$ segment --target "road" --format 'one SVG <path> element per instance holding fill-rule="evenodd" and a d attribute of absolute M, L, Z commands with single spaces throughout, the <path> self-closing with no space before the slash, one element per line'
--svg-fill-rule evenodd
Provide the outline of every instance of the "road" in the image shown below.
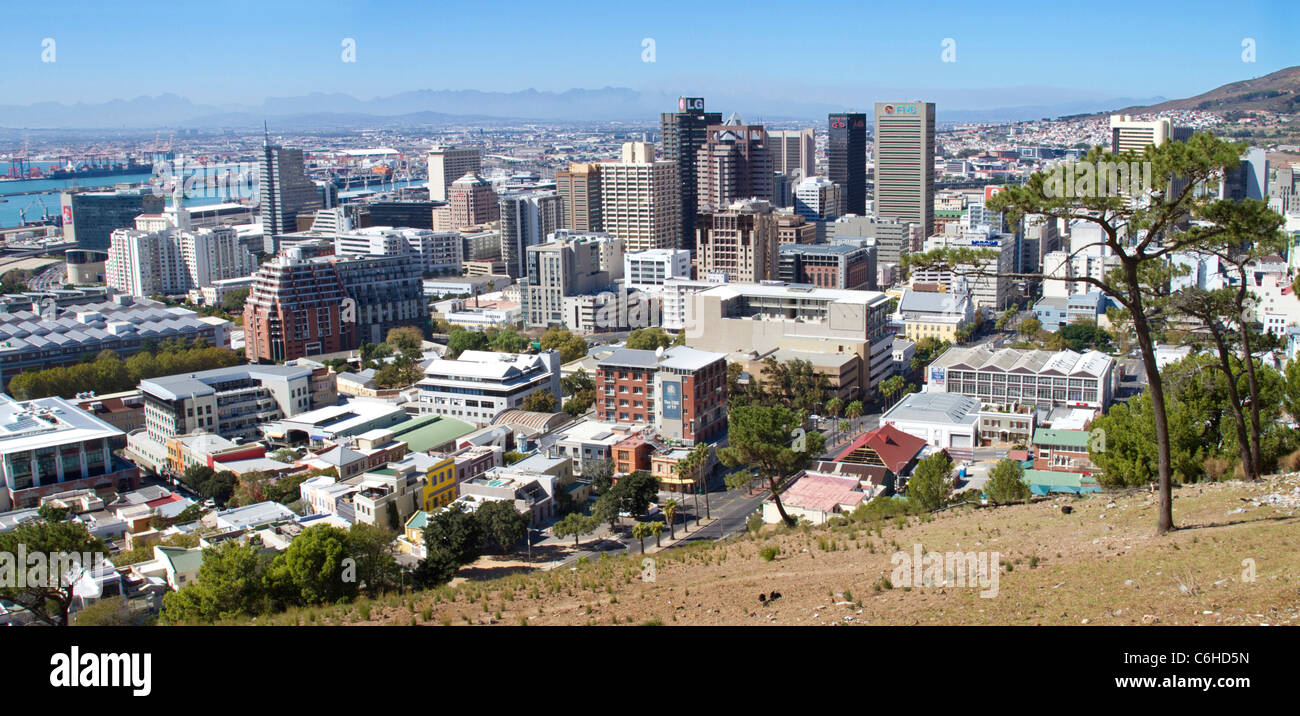
<path fill-rule="evenodd" d="M 66 264 L 61 262 L 46 268 L 29 279 L 28 286 L 32 291 L 43 291 L 61 288 L 66 282 Z"/>

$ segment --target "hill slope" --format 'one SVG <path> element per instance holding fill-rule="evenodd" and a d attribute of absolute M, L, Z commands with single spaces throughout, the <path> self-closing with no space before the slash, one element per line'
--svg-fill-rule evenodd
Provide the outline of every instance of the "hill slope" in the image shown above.
<path fill-rule="evenodd" d="M 1175 492 L 1174 515 L 1181 529 L 1166 538 L 1154 537 L 1155 505 L 1150 492 L 1118 496 L 1065 497 L 1032 504 L 985 509 L 962 508 L 902 524 L 895 518 L 868 528 L 865 524 L 776 531 L 652 554 L 656 561 L 656 582 L 641 581 L 642 556 L 606 559 L 573 569 L 519 575 L 379 600 L 365 604 L 292 612 L 258 621 L 285 624 L 490 624 L 571 625 L 623 623 L 837 625 L 862 624 L 1300 624 L 1300 474 L 1254 483 L 1226 483 L 1186 486 Z M 890 558 L 899 549 L 910 553 L 918 543 L 928 552 L 996 550 L 1002 563 L 996 597 L 980 598 L 978 587 L 903 587 L 884 583 L 895 567 Z M 760 547 L 779 546 L 781 554 L 768 563 L 759 556 Z M 781 597 L 765 604 L 757 596 L 777 591 Z M 1255 581 L 1244 581 L 1249 563 L 1253 559 Z"/>
<path fill-rule="evenodd" d="M 1204 110 L 1217 112 L 1255 110 L 1263 110 L 1287 113 L 1300 111 L 1300 66 L 1292 66 L 1262 77 L 1230 83 L 1190 98 L 1169 101 L 1144 107 L 1130 107 L 1114 112 L 1128 114 L 1151 113 L 1172 110 Z"/>

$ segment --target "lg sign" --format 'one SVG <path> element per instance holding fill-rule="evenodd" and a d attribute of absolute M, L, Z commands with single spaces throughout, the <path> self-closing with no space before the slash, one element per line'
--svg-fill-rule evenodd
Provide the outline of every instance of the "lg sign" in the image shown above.
<path fill-rule="evenodd" d="M 683 97 L 679 99 L 679 111 L 683 112 L 690 111 L 704 111 L 704 102 L 703 98 L 693 98 Z"/>
<path fill-rule="evenodd" d="M 883 109 L 886 115 L 903 114 L 916 114 L 917 110 L 916 106 L 904 105 L 885 105 Z"/>

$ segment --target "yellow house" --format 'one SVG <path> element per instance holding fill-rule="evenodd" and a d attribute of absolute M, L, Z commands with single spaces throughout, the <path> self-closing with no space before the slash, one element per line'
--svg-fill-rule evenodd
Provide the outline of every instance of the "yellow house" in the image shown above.
<path fill-rule="evenodd" d="M 432 512 L 451 503 L 458 498 L 458 483 L 456 479 L 456 467 L 454 459 L 449 456 L 440 454 L 416 454 L 427 461 L 427 465 L 421 465 L 426 476 L 422 494 L 422 510 Z"/>

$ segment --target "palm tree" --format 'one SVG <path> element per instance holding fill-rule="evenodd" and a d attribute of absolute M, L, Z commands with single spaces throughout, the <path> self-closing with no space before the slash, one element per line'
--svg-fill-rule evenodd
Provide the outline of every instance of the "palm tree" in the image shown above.
<path fill-rule="evenodd" d="M 863 414 L 863 406 L 860 400 L 855 400 L 850 402 L 846 409 L 845 414 L 853 423 L 853 428 L 856 429 L 856 422 Z"/>
<path fill-rule="evenodd" d="M 665 501 L 662 506 L 662 510 L 668 523 L 670 534 L 670 538 L 675 539 L 675 522 L 674 517 L 679 504 L 676 499 L 670 499 Z"/>
<path fill-rule="evenodd" d="M 837 396 L 827 401 L 825 408 L 830 415 L 834 419 L 832 423 L 832 429 L 838 432 L 837 428 L 838 424 L 838 419 L 843 408 L 843 401 Z M 831 442 L 834 443 L 834 435 Z"/>
<path fill-rule="evenodd" d="M 633 528 L 633 537 L 640 539 L 641 553 L 644 554 L 645 550 L 644 541 L 645 537 L 651 535 L 652 531 L 650 527 L 650 523 L 642 522 L 637 522 Z"/>
<path fill-rule="evenodd" d="M 654 535 L 656 542 L 656 546 L 657 548 L 661 546 L 660 541 L 660 535 L 664 528 L 664 523 L 660 521 L 656 521 L 648 523 L 648 530 Z"/>

